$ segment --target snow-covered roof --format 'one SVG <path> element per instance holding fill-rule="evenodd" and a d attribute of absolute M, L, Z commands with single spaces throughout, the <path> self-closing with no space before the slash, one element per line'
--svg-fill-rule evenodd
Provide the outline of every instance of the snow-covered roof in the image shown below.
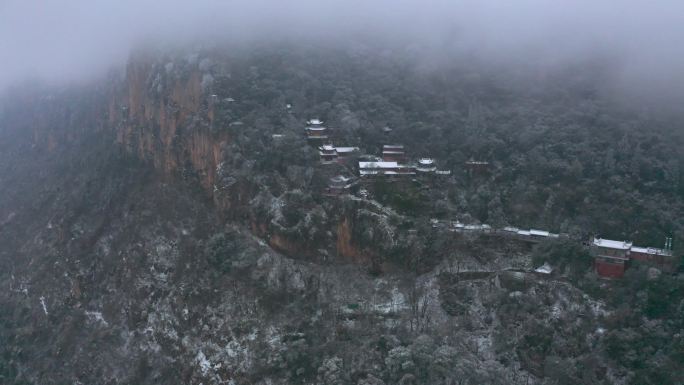
<path fill-rule="evenodd" d="M 530 231 L 528 230 L 520 230 L 516 233 L 519 235 L 529 236 L 530 235 Z"/>
<path fill-rule="evenodd" d="M 550 233 L 547 231 L 538 230 L 534 229 L 530 229 L 530 235 L 539 236 L 548 237 Z"/>
<path fill-rule="evenodd" d="M 503 230 L 504 231 L 517 233 L 519 230 L 519 229 L 515 227 L 507 226 L 508 227 L 504 227 Z"/>
<path fill-rule="evenodd" d="M 331 180 L 333 182 L 346 182 L 352 179 L 353 178 L 346 177 L 342 175 L 337 175 L 339 176 L 332 177 Z"/>
<path fill-rule="evenodd" d="M 434 159 L 428 158 L 422 158 L 418 160 L 418 163 L 422 165 L 433 165 L 434 163 Z"/>
<path fill-rule="evenodd" d="M 632 246 L 632 242 L 611 240 L 598 238 L 594 238 L 593 245 L 600 247 L 607 248 L 623 250 L 629 250 Z"/>
<path fill-rule="evenodd" d="M 320 150 L 325 151 L 334 151 L 335 149 L 335 147 L 331 145 L 327 144 L 319 147 Z"/>
<path fill-rule="evenodd" d="M 383 170 L 371 169 L 373 170 L 363 169 L 361 170 L 360 171 L 360 175 L 364 176 L 365 175 L 414 175 L 415 173 L 416 172 L 408 171 L 399 171 Z"/>
<path fill-rule="evenodd" d="M 486 224 L 483 224 L 479 225 L 465 225 L 463 228 L 466 230 L 487 230 L 491 229 L 491 226 Z"/>
<path fill-rule="evenodd" d="M 402 151 L 393 151 L 383 150 L 383 155 L 402 155 L 405 153 Z"/>
<path fill-rule="evenodd" d="M 306 127 L 306 130 L 309 131 L 323 131 L 327 129 L 324 127 Z"/>
<path fill-rule="evenodd" d="M 398 163 L 393 161 L 389 162 L 384 161 L 381 161 L 377 162 L 359 162 L 359 168 L 362 169 L 374 169 L 391 168 L 395 168 L 400 167 Z"/>
<path fill-rule="evenodd" d="M 633 252 L 648 254 L 653 255 L 664 255 L 668 256 L 672 255 L 672 251 L 663 249 L 648 247 L 647 248 L 643 247 L 632 246 L 630 250 Z"/>
<path fill-rule="evenodd" d="M 359 151 L 359 148 L 357 147 L 337 147 L 335 148 L 338 153 L 348 153 L 352 152 Z"/>
<path fill-rule="evenodd" d="M 404 146 L 402 145 L 383 145 L 383 150 L 387 149 L 390 150 L 394 149 L 395 150 L 399 150 L 397 149 L 403 150 L 404 148 Z"/>
<path fill-rule="evenodd" d="M 451 171 L 449 170 L 436 170 L 435 173 L 439 175 L 450 175 L 451 173 Z"/>
<path fill-rule="evenodd" d="M 307 124 L 316 125 L 320 125 L 324 122 L 318 119 L 312 119 L 308 121 L 307 120 Z"/>

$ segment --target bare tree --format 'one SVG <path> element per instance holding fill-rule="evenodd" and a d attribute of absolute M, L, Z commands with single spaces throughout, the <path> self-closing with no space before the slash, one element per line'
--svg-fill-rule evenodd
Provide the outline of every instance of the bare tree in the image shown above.
<path fill-rule="evenodd" d="M 410 314 L 409 323 L 411 332 L 423 332 L 427 329 L 430 320 L 428 311 L 431 301 L 430 296 L 424 283 L 419 283 L 417 279 L 414 278 L 411 283 L 408 293 L 408 298 Z"/>

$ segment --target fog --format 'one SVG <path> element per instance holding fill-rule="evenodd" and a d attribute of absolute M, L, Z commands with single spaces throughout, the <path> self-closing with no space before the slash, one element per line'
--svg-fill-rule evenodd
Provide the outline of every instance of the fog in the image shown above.
<path fill-rule="evenodd" d="M 1 0 L 0 5 L 0 89 L 25 79 L 38 79 L 52 83 L 84 81 L 123 64 L 132 48 L 142 43 L 169 44 L 186 41 L 211 41 L 222 38 L 246 41 L 267 41 L 271 39 L 315 39 L 335 44 L 349 38 L 369 35 L 380 41 L 432 48 L 434 53 L 465 54 L 486 61 L 516 65 L 523 63 L 552 64 L 577 62 L 584 58 L 613 58 L 614 76 L 628 88 L 650 94 L 666 93 L 671 95 L 684 94 L 684 2 L 673 0 L 638 1 L 634 0 L 456 0 L 447 1 L 387 0 L 278 1 L 274 0 L 228 1 L 206 0 Z"/>

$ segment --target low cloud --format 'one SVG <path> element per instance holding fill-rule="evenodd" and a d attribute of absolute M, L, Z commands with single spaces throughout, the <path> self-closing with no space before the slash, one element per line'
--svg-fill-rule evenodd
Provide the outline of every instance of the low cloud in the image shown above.
<path fill-rule="evenodd" d="M 632 0 L 517 0 L 439 0 L 427 2 L 415 0 L 371 0 L 293 1 L 257 0 L 250 1 L 188 0 L 5 0 L 0 5 L 0 88 L 28 78 L 36 78 L 53 83 L 70 82 L 88 79 L 125 62 L 131 49 L 142 41 L 166 43 L 206 39 L 265 40 L 278 38 L 329 39 L 332 44 L 364 33 L 392 44 L 412 44 L 454 54 L 466 53 L 484 60 L 513 65 L 573 62 L 586 57 L 613 58 L 615 78 L 630 89 L 640 89 L 653 94 L 684 92 L 684 50 L 681 45 L 684 34 L 684 2 L 665 0 L 647 2 Z"/>

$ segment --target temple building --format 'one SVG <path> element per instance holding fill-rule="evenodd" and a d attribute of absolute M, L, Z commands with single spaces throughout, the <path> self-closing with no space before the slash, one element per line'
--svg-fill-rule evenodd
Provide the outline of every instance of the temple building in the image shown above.
<path fill-rule="evenodd" d="M 329 179 L 328 186 L 326 190 L 326 195 L 335 196 L 343 194 L 348 193 L 348 192 L 352 186 L 352 178 L 346 177 L 342 175 L 338 175 Z"/>
<path fill-rule="evenodd" d="M 359 147 L 336 147 L 331 144 L 327 144 L 325 145 L 319 146 L 319 154 L 322 164 L 330 164 L 336 162 L 343 163 L 353 156 L 359 152 Z"/>
<path fill-rule="evenodd" d="M 409 166 L 400 164 L 395 161 L 385 161 L 373 162 L 361 161 L 359 164 L 359 173 L 361 177 L 384 176 L 392 177 L 401 176 L 411 176 L 416 174 L 414 168 Z"/>
<path fill-rule="evenodd" d="M 405 150 L 403 145 L 383 145 L 382 156 L 383 161 L 388 162 L 406 162 L 406 157 Z"/>
<path fill-rule="evenodd" d="M 619 278 L 623 276 L 626 269 L 634 260 L 637 263 L 645 263 L 656 267 L 667 272 L 676 272 L 679 266 L 680 258 L 674 255 L 672 251 L 672 238 L 666 238 L 665 248 L 642 247 L 634 246 L 632 242 L 622 241 L 617 241 L 595 238 L 591 245 L 592 254 L 594 255 L 594 264 L 596 271 L 600 276 L 608 278 Z"/>
<path fill-rule="evenodd" d="M 319 147 L 319 152 L 320 158 L 322 163 L 327 164 L 333 163 L 337 161 L 338 155 L 336 149 L 333 145 L 327 144 Z"/>
<path fill-rule="evenodd" d="M 422 158 L 420 159 L 419 159 L 416 167 L 416 171 L 419 173 L 433 173 L 437 170 L 434 159 L 430 158 Z"/>
<path fill-rule="evenodd" d="M 641 247 L 633 246 L 630 251 L 630 255 L 631 259 L 640 263 L 644 263 L 655 266 L 667 272 L 674 272 L 677 270 L 680 259 L 673 254 L 672 247 L 672 238 L 667 237 L 665 241 L 665 246 L 663 249 L 650 247 Z"/>
<path fill-rule="evenodd" d="M 323 126 L 323 121 L 316 119 L 312 119 L 307 122 L 307 127 L 305 128 L 306 134 L 308 139 L 313 140 L 328 140 L 328 129 Z"/>
<path fill-rule="evenodd" d="M 631 248 L 630 253 L 631 259 L 640 262 L 656 266 L 664 270 L 664 271 L 673 272 L 678 268 L 677 263 L 679 259 L 673 256 L 672 250 L 647 247 L 637 247 L 635 246 Z"/>
<path fill-rule="evenodd" d="M 359 153 L 360 149 L 357 147 L 335 147 L 336 152 L 338 157 L 337 161 L 340 163 L 344 163 L 350 160 L 351 159 L 356 159 L 355 156 Z"/>
<path fill-rule="evenodd" d="M 594 257 L 594 266 L 598 275 L 608 278 L 620 278 L 623 276 L 630 258 L 630 253 L 632 246 L 632 242 L 610 240 L 598 238 L 594 238 L 591 245 L 591 251 Z"/>

